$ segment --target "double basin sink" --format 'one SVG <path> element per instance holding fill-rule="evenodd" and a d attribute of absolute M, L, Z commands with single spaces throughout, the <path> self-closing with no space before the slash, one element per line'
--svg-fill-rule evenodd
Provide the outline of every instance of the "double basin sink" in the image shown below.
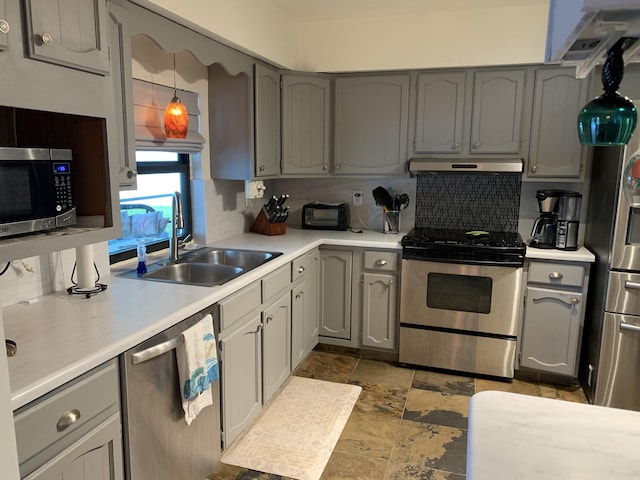
<path fill-rule="evenodd" d="M 177 261 L 149 265 L 147 273 L 139 275 L 134 271 L 122 275 L 126 277 L 145 280 L 212 287 L 221 285 L 273 259 L 283 253 L 274 252 L 234 249 L 210 247 L 205 247 L 179 256 Z"/>

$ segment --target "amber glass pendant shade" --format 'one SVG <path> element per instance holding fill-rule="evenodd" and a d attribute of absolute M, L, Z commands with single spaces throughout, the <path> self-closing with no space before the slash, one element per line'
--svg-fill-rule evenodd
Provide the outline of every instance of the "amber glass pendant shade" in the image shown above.
<path fill-rule="evenodd" d="M 182 139 L 186 138 L 188 130 L 188 114 L 185 106 L 176 95 L 174 96 L 169 104 L 167 105 L 164 116 L 164 125 L 165 133 L 168 138 L 175 138 Z"/>
<path fill-rule="evenodd" d="M 602 80 L 604 93 L 590 102 L 579 112 L 577 125 L 580 142 L 585 145 L 604 146 L 626 145 L 634 131 L 637 123 L 637 111 L 633 102 L 628 98 L 620 95 L 617 90 L 622 80 L 624 71 L 624 63 L 622 55 L 629 39 L 621 38 L 607 53 L 607 58 L 602 73 Z"/>

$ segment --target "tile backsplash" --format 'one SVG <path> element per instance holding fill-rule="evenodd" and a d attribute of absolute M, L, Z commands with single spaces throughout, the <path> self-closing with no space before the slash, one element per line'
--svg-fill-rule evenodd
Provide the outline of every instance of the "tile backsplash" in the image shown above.
<path fill-rule="evenodd" d="M 476 173 L 446 173 L 421 174 L 417 176 L 416 199 L 416 227 L 449 229 L 517 232 L 521 192 L 521 176 L 512 174 Z"/>

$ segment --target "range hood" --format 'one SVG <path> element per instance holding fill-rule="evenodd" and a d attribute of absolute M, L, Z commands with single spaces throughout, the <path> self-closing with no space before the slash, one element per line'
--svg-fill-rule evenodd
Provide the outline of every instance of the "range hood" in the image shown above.
<path fill-rule="evenodd" d="M 558 63 L 576 66 L 576 78 L 585 78 L 597 64 L 605 62 L 607 52 L 621 37 L 640 38 L 640 0 L 550 0 L 545 63 Z M 636 41 L 624 52 L 624 63 L 640 62 L 640 41 Z"/>
<path fill-rule="evenodd" d="M 423 159 L 411 159 L 409 163 L 409 170 L 412 174 L 429 173 L 449 172 L 458 173 L 523 173 L 523 163 L 522 159 L 464 159 L 460 160 L 448 159 Z"/>

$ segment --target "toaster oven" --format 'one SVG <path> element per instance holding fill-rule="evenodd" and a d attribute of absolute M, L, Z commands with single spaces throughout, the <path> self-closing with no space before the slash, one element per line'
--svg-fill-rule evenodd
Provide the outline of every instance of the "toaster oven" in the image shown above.
<path fill-rule="evenodd" d="M 349 209 L 347 204 L 343 203 L 314 202 L 303 205 L 302 216 L 302 229 L 330 230 L 339 230 L 346 231 L 349 227 Z"/>

